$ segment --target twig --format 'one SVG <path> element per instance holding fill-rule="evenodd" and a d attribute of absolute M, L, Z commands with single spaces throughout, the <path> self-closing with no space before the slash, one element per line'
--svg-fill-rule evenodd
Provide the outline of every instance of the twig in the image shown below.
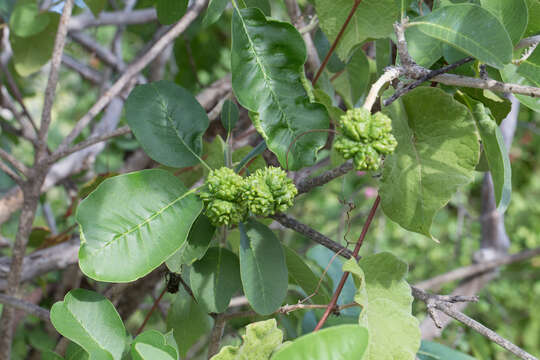
<path fill-rule="evenodd" d="M 327 171 L 320 175 L 312 178 L 308 178 L 303 180 L 299 182 L 296 186 L 298 190 L 298 195 L 311 191 L 313 188 L 321 186 L 333 180 L 334 179 L 344 175 L 353 169 L 353 164 L 351 160 L 344 163 L 338 167 Z"/>
<path fill-rule="evenodd" d="M 533 249 L 524 251 L 516 254 L 504 256 L 490 261 L 472 265 L 453 270 L 444 274 L 433 277 L 433 278 L 416 283 L 415 286 L 421 289 L 427 290 L 441 285 L 450 282 L 473 276 L 492 270 L 501 266 L 521 261 L 540 255 L 540 247 Z"/>
<path fill-rule="evenodd" d="M 58 153 L 63 152 L 92 120 L 112 99 L 120 93 L 125 86 L 157 56 L 164 50 L 169 43 L 186 30 L 188 26 L 192 23 L 203 10 L 207 4 L 207 0 L 196 0 L 193 5 L 177 23 L 168 31 L 143 55 L 126 68 L 123 74 L 97 101 L 84 116 L 80 119 L 66 138 L 62 142 L 56 151 Z"/>
<path fill-rule="evenodd" d="M 81 75 L 81 77 L 93 83 L 94 84 L 98 84 L 102 83 L 103 79 L 103 74 L 96 70 L 80 62 L 72 57 L 68 55 L 64 54 L 62 58 L 62 62 L 66 67 L 75 71 Z"/>
<path fill-rule="evenodd" d="M 294 311 L 300 310 L 321 309 L 325 309 L 329 305 L 323 304 L 307 304 L 297 303 L 299 304 L 288 305 L 284 305 L 274 312 L 274 314 L 283 314 L 287 315 Z M 252 310 L 247 311 L 230 313 L 228 314 L 224 314 L 225 320 L 229 320 L 235 318 L 245 317 L 260 316 L 256 312 Z M 351 303 L 334 307 L 334 312 L 338 313 L 343 310 L 348 308 L 360 306 L 359 304 L 355 303 Z"/>
<path fill-rule="evenodd" d="M 0 294 L 0 303 L 11 306 L 11 307 L 16 309 L 21 310 L 27 313 L 35 316 L 47 322 L 50 322 L 50 313 L 49 311 L 34 304 L 14 297 L 3 294 Z"/>
<path fill-rule="evenodd" d="M 133 25 L 151 22 L 157 20 L 157 14 L 154 8 L 149 8 L 147 9 L 134 10 L 128 13 L 123 11 L 111 12 L 101 12 L 97 18 L 94 17 L 92 13 L 88 11 L 81 15 L 74 17 L 69 24 L 69 32 L 83 30 L 90 27 L 95 27 L 107 25 Z"/>
<path fill-rule="evenodd" d="M 208 347 L 208 360 L 214 355 L 218 353 L 221 339 L 225 325 L 226 321 L 224 314 L 218 314 L 214 316 L 214 325 L 212 331 L 210 335 L 210 341 Z"/>
<path fill-rule="evenodd" d="M 445 73 L 454 69 L 466 63 L 475 60 L 471 57 L 467 57 L 454 63 L 432 71 L 423 76 L 419 79 L 396 90 L 394 94 L 388 99 L 384 100 L 383 105 L 388 106 L 389 105 L 401 96 L 407 93 L 420 85 L 425 82 L 433 78 L 438 75 Z"/>
<path fill-rule="evenodd" d="M 6 151 L 4 149 L 0 148 L 0 157 L 12 165 L 16 169 L 21 173 L 26 176 L 27 176 L 28 173 L 28 169 L 23 163 L 18 160 L 12 155 Z"/>
<path fill-rule="evenodd" d="M 354 255 L 350 250 L 346 248 L 317 231 L 308 226 L 285 214 L 279 213 L 270 217 L 277 221 L 284 226 L 297 232 L 320 244 L 334 252 L 338 253 L 342 256 L 348 259 Z"/>
<path fill-rule="evenodd" d="M 314 15 L 311 19 L 309 23 L 305 26 L 299 29 L 298 30 L 300 34 L 303 34 L 308 33 L 317 28 L 319 24 L 319 21 L 317 15 Z"/>
<path fill-rule="evenodd" d="M 2 161 L 0 161 L 0 170 L 1 170 L 7 174 L 17 185 L 21 186 L 23 183 L 23 179 L 16 173 L 7 165 Z"/>
<path fill-rule="evenodd" d="M 388 67 L 385 71 L 379 78 L 371 87 L 363 106 L 366 109 L 371 110 L 378 96 L 378 94 L 382 87 L 387 83 L 399 77 L 403 72 L 402 68 L 396 67 Z"/>
<path fill-rule="evenodd" d="M 314 330 L 317 331 L 322 328 L 328 317 L 331 313 L 336 305 L 339 297 L 347 279 L 349 274 L 346 270 L 343 274 L 340 282 L 337 287 L 331 300 L 327 307 L 327 308 Z M 377 209 L 380 202 L 380 196 L 377 196 L 374 202 L 364 225 L 361 233 L 358 239 L 354 250 L 352 256 L 357 258 L 360 249 L 371 224 Z"/>
<path fill-rule="evenodd" d="M 73 40 L 79 44 L 88 51 L 93 54 L 105 64 L 115 70 L 120 71 L 124 70 L 125 66 L 122 66 L 122 62 L 118 59 L 114 53 L 105 47 L 100 44 L 89 35 L 81 32 L 70 32 L 69 35 Z"/>
<path fill-rule="evenodd" d="M 167 290 L 167 287 L 165 286 L 162 291 L 158 297 L 154 302 L 153 305 L 148 312 L 143 322 L 136 332 L 135 335 L 139 335 L 142 331 L 146 325 L 150 318 L 152 314 L 158 306 L 160 302 Z"/>
<path fill-rule="evenodd" d="M 131 133 L 131 129 L 127 126 L 122 127 L 112 131 L 99 136 L 89 138 L 69 148 L 64 151 L 59 153 L 55 152 L 48 160 L 51 164 L 55 162 L 61 158 L 82 150 L 88 147 L 96 144 L 110 139 L 116 137 Z"/>
<path fill-rule="evenodd" d="M 457 320 L 466 326 L 472 329 L 522 359 L 529 360 L 538 360 L 538 359 L 483 325 L 459 311 L 455 310 L 451 304 L 457 302 L 462 302 L 477 301 L 477 297 L 464 297 L 433 295 L 415 287 L 411 287 L 413 296 L 417 299 L 425 302 L 428 308 L 428 312 L 437 325 L 439 321 L 434 310 L 434 308 Z"/>
<path fill-rule="evenodd" d="M 315 85 L 320 77 L 328 62 L 331 56 L 335 50 L 344 33 L 354 14 L 356 10 L 360 4 L 362 0 L 354 0 L 354 3 L 348 15 L 337 36 L 330 48 L 320 67 L 315 76 L 312 82 L 313 85 Z"/>

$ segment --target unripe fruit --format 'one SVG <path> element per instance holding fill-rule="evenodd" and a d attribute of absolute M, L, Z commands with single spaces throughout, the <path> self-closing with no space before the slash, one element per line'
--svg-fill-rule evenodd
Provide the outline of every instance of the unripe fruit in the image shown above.
<path fill-rule="evenodd" d="M 245 190 L 243 196 L 250 212 L 255 215 L 266 216 L 284 211 L 293 205 L 293 201 L 298 191 L 292 181 L 282 169 L 275 167 L 268 167 L 263 169 L 259 169 L 253 174 L 246 179 Z"/>

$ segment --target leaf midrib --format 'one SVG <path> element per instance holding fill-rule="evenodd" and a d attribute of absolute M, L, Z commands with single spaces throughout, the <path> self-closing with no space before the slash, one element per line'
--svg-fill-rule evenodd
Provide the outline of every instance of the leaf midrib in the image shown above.
<path fill-rule="evenodd" d="M 237 9 L 237 13 L 241 21 L 241 23 L 249 43 L 249 47 L 255 56 L 254 56 L 262 74 L 263 74 L 264 83 L 278 107 L 279 110 L 285 120 L 287 127 L 290 131 L 294 133 L 294 130 L 288 117 L 286 113 L 283 109 L 279 100 L 278 96 L 270 85 L 268 79 L 270 78 L 264 70 L 265 68 L 262 60 L 256 50 L 253 42 L 249 34 L 248 29 L 241 14 Z"/>
<path fill-rule="evenodd" d="M 473 39 L 466 36 L 456 31 L 451 28 L 434 23 L 423 21 L 410 22 L 410 26 L 421 25 L 431 26 L 435 28 L 440 28 L 445 30 L 455 35 L 460 38 L 465 39 L 473 43 L 473 44 L 487 53 L 495 59 L 501 64 L 505 63 L 497 56 L 489 50 L 481 45 Z M 449 45 L 465 52 L 469 53 L 469 51 L 460 46 L 455 43 L 451 43 L 446 39 L 440 37 L 436 37 L 432 35 L 426 34 L 426 35 L 441 41 Z"/>

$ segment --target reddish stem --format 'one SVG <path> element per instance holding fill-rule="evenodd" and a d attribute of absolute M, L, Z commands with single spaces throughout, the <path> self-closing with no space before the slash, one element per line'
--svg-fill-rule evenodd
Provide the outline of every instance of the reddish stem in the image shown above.
<path fill-rule="evenodd" d="M 167 291 L 167 287 L 165 286 L 158 298 L 154 301 L 154 303 L 152 307 L 147 314 L 143 322 L 137 331 L 135 335 L 136 335 L 140 334 L 146 325 L 149 320 L 150 317 L 154 311 L 157 307 L 162 298 L 166 292 Z"/>
<path fill-rule="evenodd" d="M 318 331 L 323 326 L 330 314 L 336 306 L 339 297 L 342 291 L 349 274 L 349 272 L 344 272 L 336 290 L 333 296 L 324 313 L 314 330 L 314 331 Z M 365 237 L 374 217 L 376 211 L 380 202 L 380 196 L 377 196 L 364 225 L 361 233 L 357 241 L 355 248 L 353 252 L 353 257 L 357 258 L 360 249 L 363 243 Z"/>
<path fill-rule="evenodd" d="M 311 84 L 315 85 L 327 64 L 332 54 L 335 50 L 345 31 L 355 12 L 357 8 L 360 4 L 362 0 L 355 0 L 352 8 L 348 15 L 346 20 L 342 26 L 337 36 L 323 61 L 314 78 Z"/>

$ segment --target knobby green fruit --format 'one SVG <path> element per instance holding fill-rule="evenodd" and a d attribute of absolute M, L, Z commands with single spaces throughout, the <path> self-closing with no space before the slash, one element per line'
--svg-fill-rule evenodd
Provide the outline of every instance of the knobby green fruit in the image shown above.
<path fill-rule="evenodd" d="M 294 198 L 298 192 L 292 181 L 282 169 L 275 167 L 267 167 L 263 169 L 259 169 L 253 174 L 246 179 L 244 197 L 250 212 L 255 215 L 266 216 L 275 214 L 277 212 L 282 212 L 292 206 Z"/>
<path fill-rule="evenodd" d="M 246 219 L 248 213 L 259 216 L 267 216 L 284 211 L 293 205 L 293 201 L 298 191 L 290 178 L 288 178 L 286 172 L 276 167 L 267 167 L 263 169 L 259 169 L 253 174 L 244 179 L 229 168 L 223 167 L 216 170 L 211 171 L 206 181 L 206 190 L 199 194 L 205 205 L 206 209 L 205 213 L 215 226 L 236 224 Z"/>
<path fill-rule="evenodd" d="M 235 224 L 245 219 L 247 215 L 247 208 L 246 204 L 242 199 L 242 194 L 245 182 L 243 178 L 231 169 L 223 166 L 222 168 L 211 171 L 206 181 L 206 191 L 202 191 L 199 195 L 205 204 L 206 210 L 206 214 L 214 226 Z"/>
<path fill-rule="evenodd" d="M 397 141 L 391 133 L 392 130 L 391 119 L 387 116 L 379 112 L 373 115 L 370 114 L 369 110 L 362 108 L 355 108 L 346 112 L 346 114 L 341 116 L 338 122 L 340 133 L 336 138 L 334 143 L 334 147 L 345 159 L 353 159 L 356 170 L 378 170 L 380 162 L 380 156 L 392 153 L 397 145 Z"/>

